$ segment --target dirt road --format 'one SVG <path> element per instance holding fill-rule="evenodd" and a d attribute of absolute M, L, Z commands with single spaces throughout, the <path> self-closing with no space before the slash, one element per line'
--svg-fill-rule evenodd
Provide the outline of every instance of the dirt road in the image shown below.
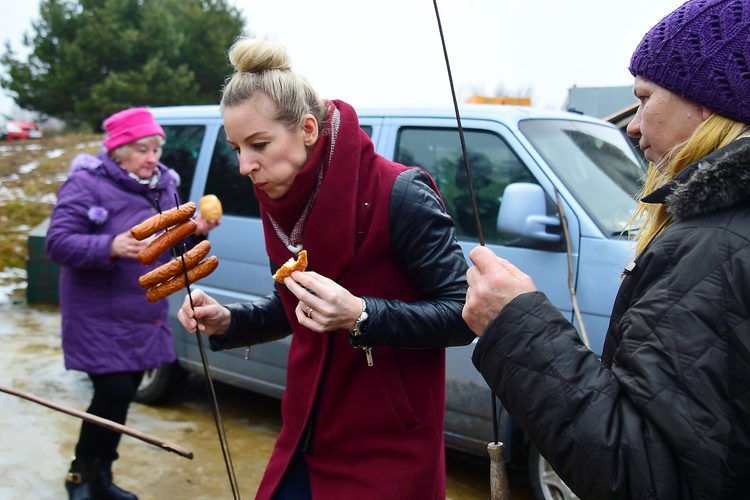
<path fill-rule="evenodd" d="M 165 407 L 150 407 L 136 403 L 132 405 L 128 423 L 129 427 L 192 451 L 195 457 L 190 460 L 125 435 L 120 446 L 121 459 L 114 464 L 115 481 L 123 487 L 137 493 L 141 499 L 204 499 L 233 498 L 228 476 L 203 378 L 189 378 L 180 401 Z M 66 497 L 63 482 L 80 426 L 78 419 L 0 391 L 0 499 L 58 499 Z M 31 394 L 60 405 L 84 411 L 90 399 L 90 384 L 85 374 L 64 370 L 60 345 L 60 317 L 57 309 L 5 304 L 0 306 L 0 368 L 0 386 Z M 253 498 L 281 425 L 279 401 L 217 383 L 216 389 L 241 498 Z M 452 500 L 476 500 L 489 498 L 488 462 L 483 459 L 448 453 L 448 498 Z M 530 498 L 525 480 L 512 478 L 513 500 Z"/>

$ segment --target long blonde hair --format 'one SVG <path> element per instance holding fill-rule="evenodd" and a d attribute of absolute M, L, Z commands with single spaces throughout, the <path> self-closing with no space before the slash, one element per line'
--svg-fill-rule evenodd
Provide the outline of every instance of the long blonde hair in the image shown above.
<path fill-rule="evenodd" d="M 662 161 L 663 167 L 657 168 L 654 163 L 650 163 L 645 183 L 638 200 L 644 195 L 652 192 L 672 179 L 687 166 L 699 160 L 712 152 L 725 146 L 738 138 L 747 132 L 747 125 L 713 113 L 709 118 L 700 124 L 688 139 L 677 145 L 670 150 Z M 672 222 L 671 217 L 665 205 L 648 204 L 639 202 L 636 210 L 628 225 L 635 230 L 636 250 L 636 255 L 640 255 L 652 240 L 667 228 Z"/>
<path fill-rule="evenodd" d="M 277 109 L 275 119 L 283 123 L 288 130 L 295 131 L 301 126 L 304 115 L 310 113 L 317 119 L 319 130 L 324 130 L 327 112 L 324 100 L 320 98 L 305 77 L 293 71 L 288 53 L 281 44 L 260 39 L 241 37 L 234 42 L 228 53 L 230 63 L 234 66 L 235 72 L 228 80 L 222 91 L 221 109 L 237 106 L 261 93 L 266 95 L 275 102 Z"/>

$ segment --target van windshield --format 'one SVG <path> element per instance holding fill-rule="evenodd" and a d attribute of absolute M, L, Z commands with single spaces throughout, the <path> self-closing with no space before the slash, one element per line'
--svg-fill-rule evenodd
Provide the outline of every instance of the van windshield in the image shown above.
<path fill-rule="evenodd" d="M 618 129 L 595 123 L 569 120 L 536 120 L 521 121 L 520 129 L 590 215 L 604 233 L 611 236 L 618 236 L 625 229 L 636 207 L 636 196 L 641 188 L 647 169 L 638 159 L 624 135 Z"/>

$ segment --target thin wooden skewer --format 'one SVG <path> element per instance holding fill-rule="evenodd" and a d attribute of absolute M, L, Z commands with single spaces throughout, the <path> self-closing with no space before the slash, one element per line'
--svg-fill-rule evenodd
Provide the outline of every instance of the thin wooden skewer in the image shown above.
<path fill-rule="evenodd" d="M 6 387 L 0 386 L 0 392 L 4 392 L 39 404 L 58 411 L 77 417 L 81 419 L 120 433 L 125 434 L 189 459 L 193 459 L 193 453 L 172 443 L 162 441 L 157 438 L 104 418 L 85 412 L 77 410 L 57 404 L 27 393 Z"/>

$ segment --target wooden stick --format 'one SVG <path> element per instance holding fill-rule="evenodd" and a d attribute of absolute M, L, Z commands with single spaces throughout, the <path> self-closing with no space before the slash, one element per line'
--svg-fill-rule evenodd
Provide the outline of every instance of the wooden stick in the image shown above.
<path fill-rule="evenodd" d="M 172 443 L 162 441 L 154 437 L 110 420 L 85 412 L 66 407 L 43 399 L 33 395 L 5 387 L 0 386 L 0 392 L 4 392 L 39 404 L 47 407 L 79 418 L 114 431 L 125 434 L 189 459 L 193 459 L 193 453 Z"/>
<path fill-rule="evenodd" d="M 510 489 L 504 459 L 504 444 L 500 442 L 488 443 L 488 451 L 490 458 L 490 482 L 491 500 L 510 500 Z"/>

